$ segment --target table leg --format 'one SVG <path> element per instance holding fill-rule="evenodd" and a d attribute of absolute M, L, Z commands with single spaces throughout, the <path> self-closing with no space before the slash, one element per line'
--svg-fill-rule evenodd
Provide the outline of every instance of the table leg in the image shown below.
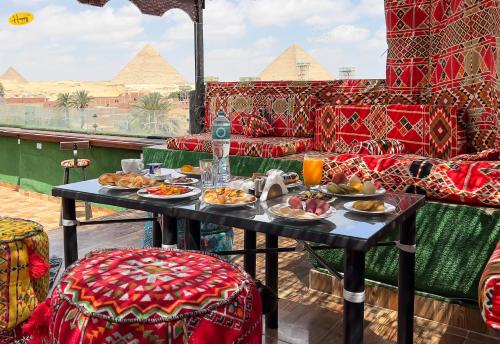
<path fill-rule="evenodd" d="M 400 237 L 398 246 L 400 250 L 399 255 L 398 307 L 398 343 L 403 344 L 413 343 L 414 300 L 415 286 L 415 262 L 416 238 L 416 216 L 414 214 L 401 224 L 400 231 Z"/>
<path fill-rule="evenodd" d="M 244 258 L 244 270 L 254 279 L 256 275 L 256 253 L 245 253 Z M 256 232 L 244 230 L 244 250 L 249 250 L 256 249 Z"/>
<path fill-rule="evenodd" d="M 343 319 L 343 343 L 348 344 L 359 344 L 363 342 L 364 301 L 365 299 L 364 285 L 365 263 L 365 256 L 364 252 L 347 249 L 345 251 L 343 289 L 344 306 Z"/>
<path fill-rule="evenodd" d="M 65 266 L 66 268 L 73 263 L 78 260 L 77 228 L 76 212 L 75 205 L 75 200 L 71 199 L 63 198 L 62 201 L 62 218 L 63 232 L 64 254 Z"/>
<path fill-rule="evenodd" d="M 189 250 L 201 250 L 201 222 L 194 220 L 186 220 L 185 237 L 185 248 Z"/>
<path fill-rule="evenodd" d="M 162 230 L 160 222 L 159 223 L 158 213 L 153 213 L 153 218 L 154 218 L 153 222 L 152 235 L 152 243 L 153 247 L 162 247 L 161 242 L 162 244 Z"/>
<path fill-rule="evenodd" d="M 265 273 L 266 285 L 268 287 L 278 296 L 278 252 L 270 252 L 266 254 L 266 263 L 265 265 L 266 269 Z M 266 324 L 267 328 L 274 329 L 278 329 L 278 307 L 276 307 L 276 310 L 266 315 Z M 266 248 L 278 248 L 278 236 L 271 234 L 266 234 Z"/>
<path fill-rule="evenodd" d="M 177 219 L 166 215 L 162 215 L 162 248 L 173 249 L 177 248 Z"/>

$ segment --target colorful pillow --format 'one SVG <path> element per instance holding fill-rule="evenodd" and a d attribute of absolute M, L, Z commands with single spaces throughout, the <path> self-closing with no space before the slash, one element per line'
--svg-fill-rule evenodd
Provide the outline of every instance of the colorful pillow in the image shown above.
<path fill-rule="evenodd" d="M 489 149 L 483 151 L 471 154 L 464 154 L 456 156 L 451 159 L 453 161 L 496 161 L 500 160 L 500 149 Z"/>
<path fill-rule="evenodd" d="M 273 127 L 269 123 L 265 118 L 255 115 L 250 116 L 242 118 L 243 134 L 249 137 L 256 137 L 269 136 L 273 135 L 274 131 Z"/>
<path fill-rule="evenodd" d="M 353 142 L 349 148 L 348 153 L 352 154 L 371 155 L 401 154 L 405 153 L 406 149 L 404 144 L 398 140 L 394 139 L 381 139 L 377 140 L 370 140 L 359 142 Z"/>
<path fill-rule="evenodd" d="M 500 241 L 499 241 L 496 248 L 490 258 L 482 274 L 478 288 L 479 295 L 478 296 L 479 305 L 483 319 L 488 327 L 496 329 L 500 329 Z"/>
<path fill-rule="evenodd" d="M 231 134 L 243 134 L 243 131 L 242 120 L 247 117 L 252 115 L 251 114 L 246 112 L 233 112 L 229 114 L 229 118 L 231 122 Z"/>

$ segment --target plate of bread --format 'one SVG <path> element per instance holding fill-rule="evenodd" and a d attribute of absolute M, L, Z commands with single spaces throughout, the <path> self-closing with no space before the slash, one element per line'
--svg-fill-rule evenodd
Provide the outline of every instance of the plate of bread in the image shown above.
<path fill-rule="evenodd" d="M 344 204 L 344 208 L 350 211 L 367 214 L 384 214 L 392 212 L 396 209 L 394 205 L 384 202 L 380 200 L 361 200 L 357 201 L 349 202 Z"/>
<path fill-rule="evenodd" d="M 242 190 L 228 187 L 220 187 L 206 190 L 201 198 L 202 201 L 208 204 L 213 206 L 224 207 L 238 207 L 252 204 L 256 202 L 257 198 L 254 196 L 246 193 Z"/>
<path fill-rule="evenodd" d="M 105 189 L 116 190 L 137 190 L 146 187 L 154 185 L 156 183 L 156 179 L 146 177 L 142 175 L 134 173 L 106 173 L 101 175 L 98 179 L 99 184 Z"/>

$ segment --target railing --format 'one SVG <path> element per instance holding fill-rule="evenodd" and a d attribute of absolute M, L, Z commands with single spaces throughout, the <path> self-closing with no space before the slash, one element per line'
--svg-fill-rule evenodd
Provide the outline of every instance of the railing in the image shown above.
<path fill-rule="evenodd" d="M 0 126 L 9 126 L 30 129 L 76 132 L 91 134 L 102 134 L 146 137 L 150 136 L 159 137 L 173 137 L 185 135 L 189 129 L 189 116 L 187 112 L 175 110 L 167 113 L 159 111 L 148 111 L 137 109 L 126 110 L 110 108 L 70 109 L 46 108 L 35 105 L 20 105 L 0 104 Z"/>

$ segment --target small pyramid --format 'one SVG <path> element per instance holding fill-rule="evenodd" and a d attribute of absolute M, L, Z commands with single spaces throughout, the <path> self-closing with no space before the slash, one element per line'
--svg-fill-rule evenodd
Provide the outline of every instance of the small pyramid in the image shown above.
<path fill-rule="evenodd" d="M 333 80 L 334 78 L 332 74 L 321 65 L 310 55 L 302 48 L 298 44 L 294 44 L 289 47 L 270 64 L 261 72 L 259 76 L 262 81 L 273 81 L 290 80 L 294 81 L 305 80 Z"/>
<path fill-rule="evenodd" d="M 13 67 L 9 67 L 0 77 L 0 80 L 10 81 L 22 83 L 26 83 L 28 81 L 18 73 Z"/>
<path fill-rule="evenodd" d="M 120 84 L 148 84 L 172 86 L 179 85 L 188 84 L 188 81 L 155 50 L 150 44 L 146 44 L 138 54 L 120 71 L 112 81 L 112 82 Z"/>

